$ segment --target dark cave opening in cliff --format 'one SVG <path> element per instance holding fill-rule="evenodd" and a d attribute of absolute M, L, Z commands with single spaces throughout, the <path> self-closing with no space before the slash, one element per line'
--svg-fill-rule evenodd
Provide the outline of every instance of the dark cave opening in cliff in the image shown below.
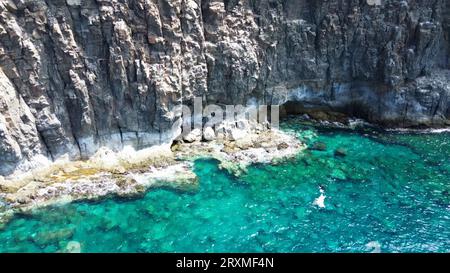
<path fill-rule="evenodd" d="M 336 107 L 331 107 L 327 105 L 310 104 L 300 101 L 288 101 L 280 106 L 280 120 L 285 119 L 291 116 L 304 116 L 314 120 L 320 121 L 339 122 L 344 123 L 348 122 L 348 118 L 357 118 L 365 120 L 370 121 L 372 116 L 367 106 L 363 105 L 365 104 L 355 102 L 344 106 Z"/>

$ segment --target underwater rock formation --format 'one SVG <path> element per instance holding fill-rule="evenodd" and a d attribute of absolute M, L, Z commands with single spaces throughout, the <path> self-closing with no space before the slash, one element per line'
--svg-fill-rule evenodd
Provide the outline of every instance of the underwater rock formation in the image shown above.
<path fill-rule="evenodd" d="M 450 111 L 449 61 L 450 3 L 445 0 L 370 1 L 352 0 L 134 0 L 0 0 L 0 175 L 7 175 L 18 169 L 28 169 L 45 160 L 52 160 L 65 156 L 71 159 L 87 158 L 104 146 L 117 150 L 127 145 L 139 148 L 170 142 L 181 133 L 181 116 L 174 109 L 182 103 L 189 104 L 194 97 L 202 97 L 208 102 L 223 104 L 245 104 L 249 102 L 276 104 L 294 101 L 306 107 L 327 107 L 389 126 L 445 125 L 449 123 Z"/>

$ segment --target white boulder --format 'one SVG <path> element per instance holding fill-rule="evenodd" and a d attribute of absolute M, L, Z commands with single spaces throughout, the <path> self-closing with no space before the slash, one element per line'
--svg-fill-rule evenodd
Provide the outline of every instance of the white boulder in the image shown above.
<path fill-rule="evenodd" d="M 203 139 L 206 141 L 211 141 L 215 139 L 216 137 L 215 133 L 213 129 L 214 128 L 208 127 L 206 127 L 203 132 Z"/>
<path fill-rule="evenodd" d="M 202 137 L 202 131 L 200 129 L 196 128 L 189 133 L 183 136 L 183 140 L 188 143 L 192 143 L 196 141 L 200 141 Z"/>

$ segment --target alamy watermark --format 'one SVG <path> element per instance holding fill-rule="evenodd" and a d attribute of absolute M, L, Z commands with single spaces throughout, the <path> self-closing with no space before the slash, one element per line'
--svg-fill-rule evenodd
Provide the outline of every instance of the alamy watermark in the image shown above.
<path fill-rule="evenodd" d="M 259 125 L 271 129 L 279 129 L 280 105 L 268 105 L 253 103 L 249 105 L 225 105 L 209 104 L 203 105 L 203 101 L 201 97 L 195 97 L 190 107 L 183 104 L 176 107 L 175 111 L 177 116 L 182 116 L 183 125 L 182 126 L 183 135 L 189 134 L 193 130 L 197 129 L 201 131 L 208 127 L 213 129 L 216 134 L 224 130 L 224 125 L 230 125 L 230 127 L 239 127 L 239 123 L 249 124 L 251 126 Z"/>

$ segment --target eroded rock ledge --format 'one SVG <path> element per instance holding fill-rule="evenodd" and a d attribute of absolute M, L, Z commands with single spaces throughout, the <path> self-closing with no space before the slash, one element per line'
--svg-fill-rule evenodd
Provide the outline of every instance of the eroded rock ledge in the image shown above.
<path fill-rule="evenodd" d="M 49 165 L 24 174 L 6 179 L 0 178 L 0 224 L 5 223 L 17 212 L 27 213 L 35 208 L 78 200 L 91 200 L 113 195 L 122 197 L 135 196 L 145 193 L 149 188 L 166 187 L 187 191 L 195 191 L 198 187 L 198 179 L 193 170 L 194 160 L 201 158 L 213 158 L 220 161 L 220 167 L 227 171 L 232 175 L 241 176 L 249 165 L 257 163 L 272 163 L 295 156 L 306 147 L 293 135 L 284 133 L 278 130 L 271 130 L 258 126 L 240 130 L 238 138 L 215 138 L 209 141 L 202 141 L 198 139 L 189 143 L 181 141 L 174 146 L 166 145 L 157 146 L 137 151 L 130 146 L 120 152 L 114 152 L 107 148 L 102 148 L 87 161 L 74 161 L 56 162 Z"/>
<path fill-rule="evenodd" d="M 283 103 L 292 100 L 313 105 L 326 106 L 380 123 L 395 126 L 425 125 L 442 126 L 448 123 L 450 108 L 448 80 L 449 58 L 450 2 L 446 0 L 381 0 L 381 5 L 373 5 L 373 1 L 308 0 L 53 0 L 0 0 L 0 175 L 9 174 L 18 169 L 28 170 L 44 160 L 55 160 L 64 156 L 74 160 L 91 157 L 102 146 L 118 151 L 129 145 L 137 149 L 169 143 L 179 135 L 181 119 L 172 109 L 182 103 L 189 104 L 193 97 L 203 97 L 208 102 L 224 104 L 245 104 L 249 101 L 267 104 Z"/>

